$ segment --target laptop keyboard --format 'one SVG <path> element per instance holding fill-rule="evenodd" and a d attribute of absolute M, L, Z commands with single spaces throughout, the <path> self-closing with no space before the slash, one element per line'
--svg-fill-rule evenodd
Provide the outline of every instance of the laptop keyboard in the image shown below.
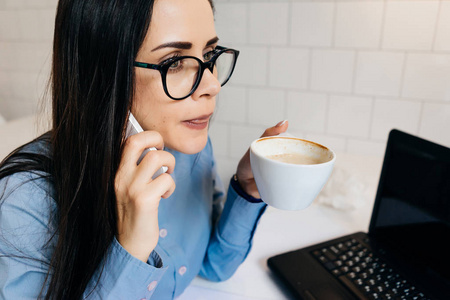
<path fill-rule="evenodd" d="M 368 248 L 355 239 L 351 239 L 321 249 L 312 251 L 312 255 L 327 269 L 355 294 L 362 299 L 428 299 L 425 294 L 419 291 L 414 285 L 409 282 L 387 265 L 387 263 L 377 256 Z"/>

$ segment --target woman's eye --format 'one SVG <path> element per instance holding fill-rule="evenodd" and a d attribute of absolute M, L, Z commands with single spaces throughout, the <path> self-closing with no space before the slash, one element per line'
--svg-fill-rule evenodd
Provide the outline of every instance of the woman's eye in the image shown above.
<path fill-rule="evenodd" d="M 184 60 L 182 59 L 176 59 L 175 61 L 169 62 L 169 66 L 168 71 L 172 73 L 177 72 L 184 68 Z"/>
<path fill-rule="evenodd" d="M 211 60 L 212 56 L 213 58 L 214 52 L 215 51 L 210 51 L 206 53 L 203 55 L 204 60 L 207 61 Z"/>
<path fill-rule="evenodd" d="M 170 64 L 169 70 L 170 69 L 174 69 L 178 68 L 180 64 L 180 60 L 178 60 L 174 62 Z"/>

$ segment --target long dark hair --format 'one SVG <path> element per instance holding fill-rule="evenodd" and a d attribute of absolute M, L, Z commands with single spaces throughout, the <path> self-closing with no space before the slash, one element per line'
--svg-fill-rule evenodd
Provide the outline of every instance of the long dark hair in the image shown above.
<path fill-rule="evenodd" d="M 51 139 L 53 158 L 53 179 L 59 210 L 58 238 L 51 263 L 52 273 L 49 282 L 46 299 L 80 299 L 87 285 L 102 261 L 116 233 L 116 219 L 114 183 L 114 176 L 119 165 L 126 118 L 133 98 L 134 80 L 133 62 L 148 30 L 154 1 L 142 0 L 60 0 L 58 5 L 55 26 L 52 74 L 52 97 L 53 129 Z"/>
<path fill-rule="evenodd" d="M 133 98 L 134 82 L 133 62 L 148 30 L 154 1 L 144 0 L 60 0 L 58 5 L 55 26 L 51 81 L 52 101 L 52 131 L 41 139 L 48 140 L 51 146 L 51 162 L 37 155 L 17 151 L 1 164 L 0 179 L 16 172 L 29 171 L 33 169 L 47 171 L 51 176 L 58 206 L 57 239 L 46 279 L 41 294 L 45 293 L 45 299 L 80 299 L 95 271 L 102 267 L 102 261 L 116 233 L 116 218 L 114 184 L 114 176 L 119 165 L 127 115 Z"/>

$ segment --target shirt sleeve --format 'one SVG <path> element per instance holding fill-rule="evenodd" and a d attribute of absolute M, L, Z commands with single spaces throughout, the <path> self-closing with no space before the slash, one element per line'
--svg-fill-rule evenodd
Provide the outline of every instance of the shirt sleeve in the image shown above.
<path fill-rule="evenodd" d="M 55 216 L 56 205 L 49 192 L 49 183 L 40 178 L 32 178 L 22 173 L 0 180 L 0 299 L 37 299 L 42 289 L 44 295 L 47 287 L 43 287 L 48 271 L 57 236 L 51 240 L 50 239 L 56 229 L 54 221 L 50 216 Z M 105 257 L 103 267 L 94 275 L 85 291 L 84 298 L 91 299 L 150 299 L 157 284 L 167 269 L 156 252 L 151 253 L 147 264 L 132 256 L 114 239 Z"/>
<path fill-rule="evenodd" d="M 151 299 L 157 285 L 167 269 L 163 264 L 159 255 L 154 250 L 151 254 L 147 264 L 129 254 L 120 244 L 115 238 L 106 256 L 103 271 L 98 271 L 91 280 L 84 294 L 85 299 Z M 101 272 L 100 280 L 95 280 L 100 272 Z"/>
<path fill-rule="evenodd" d="M 251 248 L 253 236 L 258 222 L 265 210 L 267 206 L 264 202 L 253 203 L 240 196 L 230 183 L 228 190 L 225 205 L 222 205 L 224 196 L 223 187 L 220 180 L 213 161 L 213 181 L 215 193 L 213 199 L 213 217 L 218 216 L 217 220 L 213 219 L 213 229 L 202 267 L 199 275 L 211 281 L 222 281 L 227 279 L 232 276 L 239 266 L 246 258 Z"/>

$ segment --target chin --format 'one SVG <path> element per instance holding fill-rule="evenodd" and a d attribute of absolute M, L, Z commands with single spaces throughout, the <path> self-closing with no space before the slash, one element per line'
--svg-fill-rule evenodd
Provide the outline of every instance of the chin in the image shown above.
<path fill-rule="evenodd" d="M 182 153 L 187 154 L 196 154 L 200 152 L 204 149 L 206 145 L 208 140 L 208 135 L 206 131 L 205 135 L 194 137 L 189 139 L 188 137 L 184 137 L 182 140 L 178 140 L 173 146 L 169 145 L 167 145 L 169 148 Z"/>

